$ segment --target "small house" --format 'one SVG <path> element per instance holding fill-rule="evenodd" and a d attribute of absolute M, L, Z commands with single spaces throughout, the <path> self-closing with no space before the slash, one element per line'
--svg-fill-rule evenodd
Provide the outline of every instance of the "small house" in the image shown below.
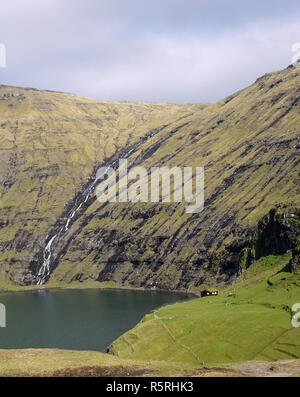
<path fill-rule="evenodd" d="M 214 296 L 218 295 L 218 291 L 217 290 L 213 291 L 210 291 L 205 289 L 200 292 L 201 296 L 201 297 L 210 296 Z"/>

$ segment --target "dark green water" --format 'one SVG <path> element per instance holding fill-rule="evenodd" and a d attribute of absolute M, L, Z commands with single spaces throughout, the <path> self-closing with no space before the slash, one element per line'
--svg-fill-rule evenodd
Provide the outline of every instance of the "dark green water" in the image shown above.
<path fill-rule="evenodd" d="M 0 328 L 0 348 L 57 348 L 83 350 L 97 350 L 104 351 L 107 346 L 122 334 L 137 324 L 145 314 L 165 304 L 187 299 L 185 294 L 154 291 L 106 290 L 88 289 L 86 290 L 63 290 L 0 294 L 0 302 L 6 306 L 6 328 Z"/>

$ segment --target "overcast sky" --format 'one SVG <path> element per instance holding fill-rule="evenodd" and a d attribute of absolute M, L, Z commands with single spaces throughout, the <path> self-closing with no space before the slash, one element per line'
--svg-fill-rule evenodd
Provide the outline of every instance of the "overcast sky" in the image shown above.
<path fill-rule="evenodd" d="M 292 53 L 291 48 L 294 43 L 300 42 L 300 4 L 299 0 L 94 0 L 11 0 L 2 2 L 0 12 L 0 42 L 6 46 L 7 58 L 7 68 L 0 68 L 0 83 L 5 84 L 63 91 L 106 100 L 201 102 L 216 101 L 250 84 L 262 74 L 287 67 L 291 63 Z"/>

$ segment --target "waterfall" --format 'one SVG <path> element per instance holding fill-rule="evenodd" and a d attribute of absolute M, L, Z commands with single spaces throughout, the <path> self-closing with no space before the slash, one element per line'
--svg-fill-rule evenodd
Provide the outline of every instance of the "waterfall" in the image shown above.
<path fill-rule="evenodd" d="M 55 234 L 50 240 L 46 246 L 43 253 L 44 261 L 38 273 L 38 280 L 37 285 L 39 285 L 43 284 L 44 279 L 50 274 L 50 270 L 51 252 L 51 246 L 53 242 L 57 236 L 57 234 Z"/>
<path fill-rule="evenodd" d="M 72 219 L 81 208 L 84 203 L 86 203 L 92 192 L 93 192 L 98 178 L 96 176 L 94 181 L 89 185 L 82 195 L 82 200 L 79 205 L 71 210 L 69 215 L 64 226 L 50 239 L 43 252 L 43 263 L 40 268 L 37 275 L 38 277 L 37 285 L 41 285 L 45 283 L 46 279 L 50 274 L 50 269 L 51 259 L 52 253 L 51 248 L 54 241 L 59 235 L 67 231 L 68 231 L 70 223 Z"/>
<path fill-rule="evenodd" d="M 67 218 L 65 225 L 53 236 L 51 238 L 44 249 L 43 254 L 43 262 L 37 273 L 37 285 L 42 285 L 46 282 L 47 278 L 50 274 L 51 270 L 52 245 L 58 236 L 68 231 L 69 227 L 71 221 L 79 210 L 81 209 L 82 205 L 86 203 L 88 199 L 93 192 L 97 183 L 97 181 L 100 177 L 97 172 L 95 175 L 94 181 L 85 189 L 81 195 L 81 201 L 76 207 L 71 209 L 70 213 Z M 134 147 L 122 154 L 121 158 L 127 158 L 133 151 L 138 149 L 142 145 L 143 141 L 143 140 L 134 145 Z M 150 139 L 167 126 L 165 125 L 161 127 L 156 129 L 148 134 L 145 138 Z M 117 159 L 110 164 L 106 164 L 107 169 L 110 167 L 114 167 L 117 162 Z"/>

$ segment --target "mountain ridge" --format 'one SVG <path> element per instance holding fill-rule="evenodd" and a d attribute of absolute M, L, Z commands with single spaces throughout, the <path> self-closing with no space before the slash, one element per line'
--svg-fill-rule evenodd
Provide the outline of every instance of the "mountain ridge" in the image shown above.
<path fill-rule="evenodd" d="M 86 169 L 80 183 L 72 181 L 72 187 L 63 197 L 52 221 L 47 221 L 43 232 L 34 238 L 35 245 L 26 262 L 26 273 L 22 261 L 22 246 L 19 255 L 14 254 L 15 234 L 7 246 L 7 233 L 13 229 L 9 224 L 0 230 L 1 263 L 0 278 L 22 285 L 32 285 L 42 260 L 42 250 L 55 231 L 55 224 L 61 225 L 64 221 L 66 203 L 76 203 L 76 195 L 84 185 L 84 180 L 93 174 L 99 165 L 103 164 L 120 149 L 132 146 L 156 128 L 162 128 L 153 138 L 146 140 L 129 156 L 128 161 L 148 168 L 152 165 L 177 166 L 204 166 L 207 185 L 204 211 L 200 214 L 185 215 L 181 204 L 166 205 L 149 203 L 144 205 L 109 204 L 103 208 L 94 198 L 70 227 L 70 231 L 58 241 L 53 253 L 53 265 L 48 285 L 57 285 L 89 280 L 139 287 L 171 289 L 192 289 L 205 283 L 232 282 L 240 271 L 239 257 L 246 247 L 251 248 L 251 240 L 255 235 L 258 221 L 275 206 L 293 208 L 299 206 L 299 193 L 297 189 L 299 177 L 299 160 L 297 154 L 299 139 L 299 117 L 300 75 L 299 68 L 288 67 L 282 71 L 267 74 L 261 77 L 252 85 L 216 103 L 184 105 L 176 104 L 122 103 L 118 109 L 112 104 L 106 109 L 86 110 L 82 113 L 81 105 L 75 104 L 81 117 L 91 118 L 88 125 L 96 124 L 95 134 L 107 127 L 115 134 L 115 140 L 107 152 L 103 151 L 102 160 L 94 155 L 89 158 L 91 151 L 90 139 L 84 138 L 87 154 L 83 157 L 75 150 L 75 157 Z M 73 140 L 73 149 L 83 139 L 71 124 L 81 124 L 72 117 L 65 131 Z M 55 97 L 56 105 L 42 103 L 42 109 L 51 107 L 62 116 L 70 110 L 69 98 L 63 108 Z M 2 197 L 1 213 L 2 223 L 6 221 Z M 120 125 L 124 135 L 117 148 L 116 142 L 120 136 Z M 78 173 L 78 168 L 69 164 L 70 173 Z M 60 141 L 63 151 L 69 151 L 65 141 Z M 106 139 L 108 135 L 96 147 L 102 150 Z M 21 245 L 30 237 L 25 233 Z M 62 120 L 59 131 L 64 131 Z M 40 167 L 37 176 L 43 175 Z M 62 192 L 66 188 L 63 181 Z M 130 133 L 125 131 L 129 125 Z"/>

